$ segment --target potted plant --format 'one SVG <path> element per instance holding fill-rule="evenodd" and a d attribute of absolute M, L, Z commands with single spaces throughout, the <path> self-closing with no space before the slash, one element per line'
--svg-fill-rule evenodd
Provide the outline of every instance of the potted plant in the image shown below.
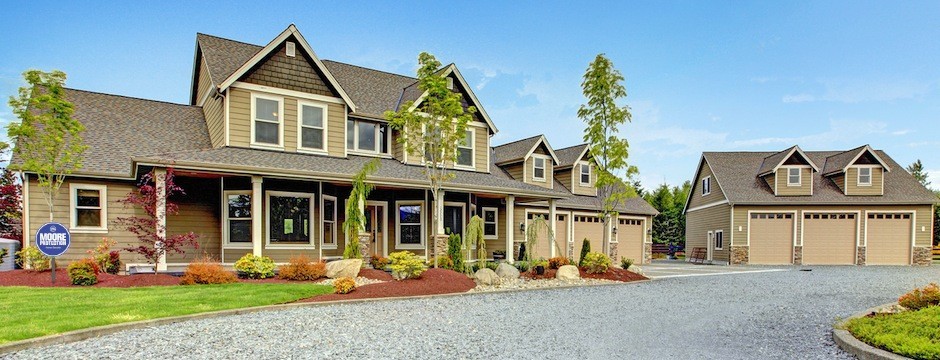
<path fill-rule="evenodd" d="M 536 274 L 539 275 L 544 275 L 546 269 L 548 265 L 547 261 L 543 259 L 540 259 L 536 261 L 535 260 L 533 269 L 534 269 Z"/>
<path fill-rule="evenodd" d="M 506 251 L 504 250 L 497 250 L 493 251 L 493 259 L 496 260 L 505 260 L 506 258 Z"/>

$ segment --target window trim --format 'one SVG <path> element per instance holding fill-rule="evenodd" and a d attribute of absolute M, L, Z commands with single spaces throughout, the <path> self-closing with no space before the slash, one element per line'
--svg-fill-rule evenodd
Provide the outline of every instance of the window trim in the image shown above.
<path fill-rule="evenodd" d="M 796 167 L 787 167 L 787 186 L 790 187 L 798 187 L 802 186 L 802 168 Z M 798 182 L 794 183 L 790 181 L 792 176 L 794 176 L 790 173 L 794 170 L 797 170 L 797 181 Z"/>
<path fill-rule="evenodd" d="M 583 161 L 579 162 L 579 185 L 584 186 L 589 186 L 591 185 L 591 181 L 592 175 L 591 177 L 592 170 L 590 164 L 587 162 Z M 588 182 L 583 182 L 584 170 L 585 166 L 587 168 Z"/>
<path fill-rule="evenodd" d="M 470 170 L 475 169 L 476 162 L 475 161 L 475 145 L 476 131 L 473 129 L 469 128 L 464 131 L 470 134 L 470 143 L 466 147 L 462 147 L 459 142 L 456 147 L 457 151 L 469 148 L 470 154 L 470 164 L 468 165 L 459 164 L 458 162 L 459 156 L 454 162 L 454 167 L 461 169 L 468 169 Z"/>
<path fill-rule="evenodd" d="M 702 179 L 702 196 L 706 196 L 710 194 L 711 194 L 711 176 L 707 176 L 703 178 Z"/>
<path fill-rule="evenodd" d="M 107 185 L 82 183 L 69 183 L 70 202 L 69 211 L 69 231 L 75 233 L 108 233 L 107 200 Z M 77 196 L 78 190 L 94 190 L 99 192 L 100 202 L 100 226 L 77 226 Z"/>
<path fill-rule="evenodd" d="M 343 140 L 344 145 L 348 154 L 352 154 L 370 156 L 377 156 L 390 157 L 392 152 L 391 129 L 386 122 L 360 119 L 356 118 L 347 118 L 344 126 L 346 130 L 345 133 L 346 135 Z M 375 131 L 376 151 L 362 150 L 359 149 L 359 122 L 366 122 L 376 124 Z M 379 128 L 384 124 L 386 127 L 385 141 L 389 152 L 381 152 L 381 143 L 379 142 L 381 132 Z M 348 124 L 350 121 L 354 123 L 353 134 L 352 132 L 354 148 L 349 148 L 347 141 L 348 136 L 349 138 Z"/>
<path fill-rule="evenodd" d="M 284 150 L 284 97 L 253 92 L 251 92 L 250 99 L 249 113 L 250 125 L 250 147 L 259 148 L 279 150 Z M 255 122 L 260 121 L 268 123 L 274 123 L 268 120 L 256 119 L 256 99 L 263 99 L 278 102 L 278 109 L 279 113 L 278 120 L 278 144 L 273 144 L 258 142 L 256 141 L 255 132 Z"/>
<path fill-rule="evenodd" d="M 496 207 L 482 207 L 481 209 L 482 213 L 482 217 L 484 221 L 484 239 L 498 239 L 499 233 L 499 209 Z M 490 211 L 494 213 L 494 221 L 491 223 L 494 224 L 495 230 L 495 234 L 491 235 L 486 235 L 485 226 L 488 222 L 486 222 L 486 212 Z"/>
<path fill-rule="evenodd" d="M 309 204 L 310 224 L 312 227 L 315 217 L 316 193 L 273 191 L 265 191 L 265 219 L 266 226 L 265 237 L 265 248 L 278 249 L 293 249 L 297 250 L 316 249 L 312 230 L 308 235 L 308 244 L 299 243 L 293 244 L 283 244 L 271 243 L 271 223 L 270 219 L 271 209 L 271 196 L 282 197 L 310 198 Z"/>
<path fill-rule="evenodd" d="M 539 182 L 546 182 L 548 177 L 547 174 L 547 169 L 548 167 L 547 162 L 550 158 L 547 156 L 534 154 L 531 156 L 533 160 L 532 163 L 532 180 Z M 543 169 L 543 177 L 536 177 L 536 169 L 538 169 L 536 162 L 537 159 L 541 159 L 543 162 L 542 171 Z"/>
<path fill-rule="evenodd" d="M 395 248 L 397 249 L 414 250 L 422 250 L 426 249 L 426 219 L 425 221 L 427 207 L 424 201 L 420 200 L 405 200 L 401 201 L 395 201 L 395 208 L 396 213 L 395 222 L 396 239 Z M 400 213 L 401 206 L 412 206 L 417 205 L 421 206 L 420 225 L 420 233 L 421 235 L 419 244 L 401 244 L 401 226 L 402 225 Z M 410 225 L 414 225 L 414 223 L 407 223 Z"/>
<path fill-rule="evenodd" d="M 872 186 L 873 180 L 873 170 L 872 172 L 873 167 L 857 167 L 857 186 Z M 862 182 L 862 170 L 867 168 L 868 172 L 868 181 L 866 182 Z"/>
<path fill-rule="evenodd" d="M 330 250 L 337 249 L 338 245 L 337 240 L 337 214 L 338 202 L 337 197 L 323 194 L 320 199 L 320 227 L 319 231 L 320 235 L 320 242 L 322 250 Z M 325 222 L 326 224 L 325 215 L 325 201 L 330 200 L 334 201 L 332 224 L 333 222 L 332 244 L 326 243 L 325 232 Z"/>
<path fill-rule="evenodd" d="M 317 154 L 328 154 L 328 123 L 329 125 L 328 116 L 328 105 L 326 104 L 297 99 L 298 112 L 297 121 L 297 152 L 307 152 Z M 304 127 L 305 128 L 316 129 L 322 129 L 322 140 L 323 148 L 320 149 L 303 146 L 302 137 Z M 304 106 L 315 107 L 321 109 L 323 115 L 322 118 L 322 125 L 320 128 L 303 124 L 303 110 Z"/>
<path fill-rule="evenodd" d="M 250 197 L 253 195 L 251 190 L 227 190 L 223 192 L 222 200 L 223 212 L 223 247 L 227 249 L 252 249 L 252 245 L 253 241 L 245 242 L 236 242 L 234 243 L 230 241 L 230 227 L 229 220 L 247 221 L 251 222 L 255 214 L 252 213 L 252 217 L 233 219 L 229 218 L 228 203 L 228 196 L 233 195 L 247 195 Z"/>
<path fill-rule="evenodd" d="M 723 250 L 724 241 L 723 234 L 723 230 L 715 230 L 713 231 L 714 241 L 714 250 Z"/>

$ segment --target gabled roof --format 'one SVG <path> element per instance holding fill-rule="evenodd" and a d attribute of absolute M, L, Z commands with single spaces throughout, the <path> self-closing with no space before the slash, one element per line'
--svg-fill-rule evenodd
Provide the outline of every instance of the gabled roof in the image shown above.
<path fill-rule="evenodd" d="M 218 84 L 219 91 L 223 91 L 236 82 L 240 78 L 262 61 L 282 43 L 292 36 L 296 39 L 298 44 L 309 56 L 326 78 L 325 80 L 336 89 L 340 96 L 345 101 L 352 111 L 356 111 L 356 105 L 328 69 L 323 64 L 304 37 L 297 29 L 295 25 L 291 24 L 276 37 L 235 70 Z"/>
<path fill-rule="evenodd" d="M 495 160 L 494 164 L 499 165 L 503 165 L 526 160 L 537 149 L 539 145 L 544 145 L 548 151 L 550 156 L 555 164 L 559 164 L 559 160 L 554 151 L 543 135 L 537 135 L 532 137 L 512 142 L 494 147 L 494 156 Z"/>
<path fill-rule="evenodd" d="M 776 172 L 778 168 L 784 164 L 784 162 L 791 158 L 795 153 L 799 155 L 808 162 L 815 172 L 817 172 L 821 169 L 796 145 L 795 145 L 787 149 L 769 156 L 765 158 L 762 164 L 757 176 L 761 177 Z"/>
<path fill-rule="evenodd" d="M 404 88 L 416 82 L 415 78 L 362 67 L 330 60 L 323 60 L 324 65 L 333 73 L 337 80 L 341 83 L 358 106 L 355 115 L 384 120 L 384 112 L 388 110 L 395 110 Z"/>
<path fill-rule="evenodd" d="M 573 166 L 578 161 L 582 160 L 589 150 L 588 144 L 580 144 L 573 146 L 556 150 L 555 152 L 558 156 L 559 162 L 556 170 L 562 169 Z"/>
<path fill-rule="evenodd" d="M 440 76 L 446 77 L 453 74 L 460 84 L 470 97 L 469 101 L 472 101 L 480 115 L 495 134 L 499 131 L 486 112 L 481 103 L 458 69 L 455 64 L 452 63 L 437 72 L 441 75 Z M 416 82 L 403 89 L 402 98 L 399 105 L 407 101 L 414 101 L 410 110 L 414 110 L 421 102 L 427 94 L 427 91 L 421 92 L 418 83 Z M 417 94 L 417 98 L 412 98 Z"/>
<path fill-rule="evenodd" d="M 703 156 L 727 199 L 732 204 L 766 204 L 770 205 L 785 204 L 817 204 L 821 205 L 836 204 L 932 204 L 937 202 L 936 196 L 922 185 L 911 175 L 904 171 L 884 172 L 884 194 L 879 196 L 848 196 L 829 178 L 821 172 L 812 173 L 813 192 L 811 196 L 775 196 L 774 192 L 766 182 L 756 175 L 764 160 L 775 153 L 769 152 L 704 152 Z M 839 151 L 810 151 L 805 153 L 808 159 L 816 163 L 824 163 L 827 158 L 843 153 Z M 872 151 L 889 166 L 900 166 L 884 152 L 878 150 Z"/>
<path fill-rule="evenodd" d="M 843 173 L 863 155 L 866 151 L 872 155 L 885 169 L 886 173 L 891 171 L 890 166 L 868 145 L 864 145 L 857 148 L 833 155 L 826 158 L 823 173 L 824 176 L 828 176 L 839 173 Z"/>

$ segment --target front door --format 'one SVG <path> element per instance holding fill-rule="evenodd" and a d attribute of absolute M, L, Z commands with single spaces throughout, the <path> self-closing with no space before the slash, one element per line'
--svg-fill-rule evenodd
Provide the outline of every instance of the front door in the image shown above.
<path fill-rule="evenodd" d="M 454 204 L 453 205 L 445 204 L 443 217 L 443 223 L 445 230 L 445 234 L 457 234 L 463 236 L 464 224 L 464 209 L 462 204 L 458 205 Z"/>
<path fill-rule="evenodd" d="M 365 209 L 365 219 L 366 217 L 365 231 L 371 234 L 371 241 L 369 247 L 369 252 L 372 254 L 376 254 L 380 255 L 384 254 L 384 232 L 386 227 L 385 212 L 385 206 L 377 204 L 368 204 Z"/>

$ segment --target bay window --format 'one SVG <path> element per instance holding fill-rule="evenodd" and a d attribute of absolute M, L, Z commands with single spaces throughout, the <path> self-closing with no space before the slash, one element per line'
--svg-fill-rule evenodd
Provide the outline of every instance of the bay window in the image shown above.
<path fill-rule="evenodd" d="M 347 134 L 346 142 L 348 150 L 359 152 L 383 154 L 389 154 L 388 146 L 389 138 L 388 125 L 384 123 L 361 120 L 353 120 L 351 119 L 347 121 Z"/>
<path fill-rule="evenodd" d="M 251 115 L 252 119 L 251 132 L 251 139 L 252 145 L 268 146 L 279 147 L 283 146 L 282 138 L 283 112 L 283 98 L 257 94 L 251 94 Z"/>
<path fill-rule="evenodd" d="M 312 239 L 311 222 L 313 211 L 314 195 L 305 193 L 273 192 L 267 192 L 268 220 L 268 243 L 272 245 L 301 245 L 305 247 L 313 247 Z"/>
<path fill-rule="evenodd" d="M 298 120 L 298 147 L 303 150 L 326 151 L 327 120 L 327 106 L 321 105 L 302 101 L 298 102 L 300 122 Z"/>

